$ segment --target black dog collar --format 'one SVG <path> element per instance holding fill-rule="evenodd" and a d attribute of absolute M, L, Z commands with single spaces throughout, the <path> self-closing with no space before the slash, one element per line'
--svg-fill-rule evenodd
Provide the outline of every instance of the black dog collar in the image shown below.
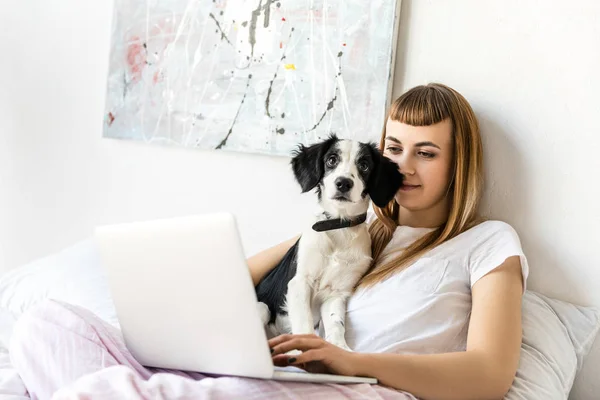
<path fill-rule="evenodd" d="M 317 222 L 312 226 L 312 229 L 318 232 L 333 230 L 356 226 L 365 222 L 367 217 L 367 213 L 364 213 L 357 216 L 352 217 L 348 219 L 337 218 L 333 219 L 329 219 L 329 215 L 326 213 L 324 213 L 328 219 Z"/>

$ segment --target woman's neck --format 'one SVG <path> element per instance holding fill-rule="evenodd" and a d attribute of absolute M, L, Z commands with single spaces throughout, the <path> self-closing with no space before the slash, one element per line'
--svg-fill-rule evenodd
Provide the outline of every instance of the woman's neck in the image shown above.
<path fill-rule="evenodd" d="M 400 206 L 398 225 L 419 228 L 436 228 L 442 225 L 447 221 L 449 212 L 446 201 L 441 201 L 441 202 L 428 209 L 418 210 L 410 210 Z"/>

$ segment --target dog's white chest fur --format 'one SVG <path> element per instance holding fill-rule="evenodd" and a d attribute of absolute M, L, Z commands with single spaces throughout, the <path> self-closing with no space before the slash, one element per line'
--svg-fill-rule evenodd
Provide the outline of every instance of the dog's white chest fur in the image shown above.
<path fill-rule="evenodd" d="M 340 347 L 348 349 L 344 336 L 345 330 L 345 322 L 346 302 L 356 284 L 369 268 L 371 261 L 371 243 L 367 225 L 363 223 L 354 227 L 324 232 L 307 231 L 302 236 L 298 254 L 296 276 L 289 282 L 286 300 L 286 307 L 288 312 L 287 327 L 294 334 L 314 333 L 315 324 L 322 320 L 327 340 Z"/>
<path fill-rule="evenodd" d="M 321 302 L 333 295 L 349 295 L 360 277 L 366 272 L 371 260 L 370 238 L 365 223 L 355 227 L 325 232 L 306 232 L 302 238 L 302 244 L 299 249 L 297 269 L 296 275 L 306 280 L 313 290 L 313 299 L 321 298 Z"/>

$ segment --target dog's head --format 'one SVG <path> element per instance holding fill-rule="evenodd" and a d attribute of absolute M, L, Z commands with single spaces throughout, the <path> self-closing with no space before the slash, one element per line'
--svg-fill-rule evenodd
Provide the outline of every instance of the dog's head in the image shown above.
<path fill-rule="evenodd" d="M 366 211 L 370 198 L 376 206 L 382 207 L 388 204 L 401 186 L 403 177 L 400 173 L 396 164 L 382 155 L 374 144 L 339 139 L 334 134 L 327 139 L 310 146 L 299 145 L 291 161 L 293 171 L 302 188 L 302 192 L 306 192 L 316 187 L 320 202 L 326 211 L 332 211 L 343 214 L 350 215 Z"/>

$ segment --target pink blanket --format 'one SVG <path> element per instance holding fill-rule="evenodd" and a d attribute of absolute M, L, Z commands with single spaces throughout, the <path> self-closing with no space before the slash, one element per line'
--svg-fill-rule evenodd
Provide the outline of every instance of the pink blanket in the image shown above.
<path fill-rule="evenodd" d="M 119 331 L 90 312 L 78 307 L 49 300 L 36 306 L 23 315 L 16 324 L 10 348 L 11 361 L 19 373 L 32 399 L 235 399 L 327 399 L 333 398 L 364 399 L 388 399 L 415 400 L 415 396 L 380 386 L 361 384 L 348 385 L 281 382 L 232 377 L 207 377 L 201 374 L 145 368 L 136 361 L 126 349 Z"/>

